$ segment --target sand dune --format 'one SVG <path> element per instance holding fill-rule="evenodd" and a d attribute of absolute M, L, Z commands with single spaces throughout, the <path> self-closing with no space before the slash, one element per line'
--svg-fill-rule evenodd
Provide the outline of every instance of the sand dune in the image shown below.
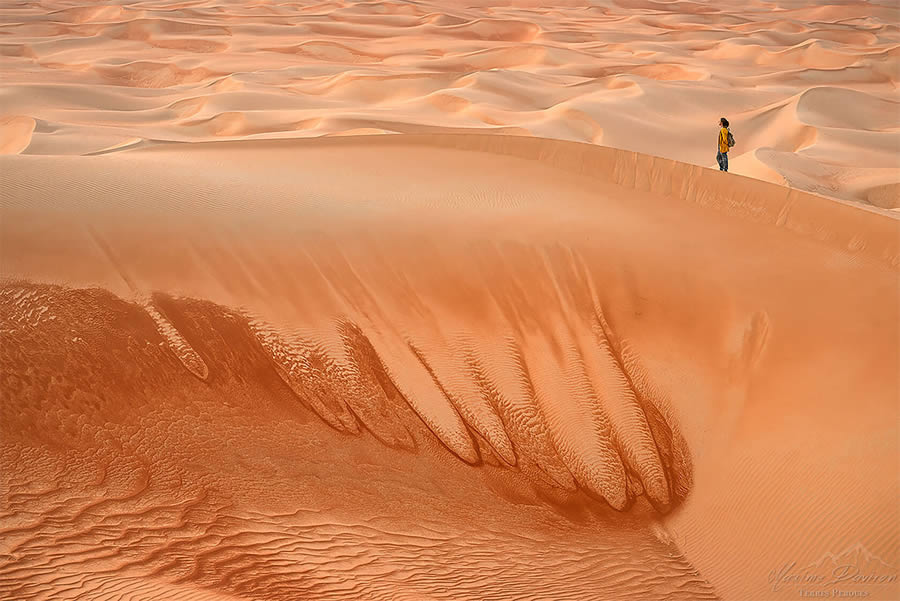
<path fill-rule="evenodd" d="M 219 138 L 325 136 L 352 133 L 451 133 L 469 130 L 590 142 L 715 167 L 715 124 L 721 114 L 730 117 L 738 144 L 731 154 L 732 171 L 821 194 L 891 207 L 900 201 L 882 196 L 899 183 L 900 107 L 896 84 L 900 76 L 900 12 L 893 2 L 742 2 L 571 1 L 544 8 L 539 2 L 330 2 L 315 4 L 228 4 L 170 1 L 100 6 L 69 0 L 40 3 L 6 3 L 3 8 L 0 119 L 22 118 L 45 124 L 27 142 L 18 129 L 0 128 L 0 153 L 87 154 L 143 140 L 201 141 Z M 831 135 L 833 130 L 869 132 L 866 138 Z M 785 107 L 777 119 L 759 119 L 774 106 Z M 194 113 L 171 109 L 198 101 Z"/>
<path fill-rule="evenodd" d="M 12 116 L 0 120 L 0 154 L 16 154 L 21 152 L 27 148 L 31 142 L 31 138 L 35 129 L 36 123 L 34 119 L 26 116 Z"/>
<path fill-rule="evenodd" d="M 281 3 L 161 0 L 115 3 L 47 0 L 0 6 L 0 598 L 20 600 L 517 600 L 698 599 L 899 598 L 900 398 L 900 164 L 900 10 L 891 2 L 620 0 L 504 0 Z M 738 143 L 731 153 L 732 174 L 713 171 L 718 117 L 728 115 Z"/>
<path fill-rule="evenodd" d="M 796 564 L 820 571 L 846 556 L 892 581 L 834 585 L 878 599 L 896 598 L 897 515 L 897 279 L 900 225 L 890 211 L 865 209 L 758 181 L 630 152 L 562 141 L 466 134 L 147 145 L 91 157 L 13 155 L 2 160 L 2 242 L 4 541 L 0 589 L 13 598 L 519 599 L 796 598 L 798 589 L 783 567 Z"/>

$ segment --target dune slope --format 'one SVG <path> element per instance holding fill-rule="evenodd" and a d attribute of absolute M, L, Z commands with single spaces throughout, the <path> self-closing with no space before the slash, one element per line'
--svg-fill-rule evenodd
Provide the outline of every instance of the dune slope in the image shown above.
<path fill-rule="evenodd" d="M 897 408 L 899 223 L 892 211 L 854 206 L 755 180 L 626 151 L 538 138 L 470 134 L 151 144 L 94 156 L 9 156 L 0 160 L 2 287 L 2 543 L 0 591 L 13 598 L 429 599 L 796 598 L 798 589 L 784 565 L 824 566 L 827 558 L 850 556 L 886 577 L 880 582 L 840 582 L 836 587 L 882 600 L 897 597 Z"/>

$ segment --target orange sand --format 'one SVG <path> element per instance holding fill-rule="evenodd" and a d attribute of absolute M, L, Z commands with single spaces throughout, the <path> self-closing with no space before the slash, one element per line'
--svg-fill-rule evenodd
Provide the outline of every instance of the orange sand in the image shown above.
<path fill-rule="evenodd" d="M 820 3 L 807 0 L 724 0 L 715 2 L 628 0 L 541 2 L 516 0 L 496 1 L 351 2 L 339 0 L 316 3 L 175 1 L 157 0 L 103 6 L 78 0 L 4 2 L 0 27 L 0 153 L 83 154 L 153 140 L 194 141 L 218 139 L 303 137 L 355 133 L 426 133 L 478 131 L 592 142 L 715 168 L 716 123 L 721 115 L 729 117 L 738 144 L 730 153 L 731 171 L 821 194 L 893 208 L 900 205 L 900 96 L 900 8 L 891 0 Z"/>
<path fill-rule="evenodd" d="M 820 592 L 899 598 L 900 219 L 893 207 L 899 182 L 893 166 L 896 10 L 876 5 L 706 4 L 631 0 L 594 7 L 486 6 L 466 9 L 420 3 L 230 4 L 73 6 L 47 3 L 5 7 L 4 93 L 0 138 L 0 249 L 0 599 L 166 599 L 379 600 L 798 599 Z M 736 170 L 821 191 L 817 168 L 836 173 L 831 198 L 705 167 L 719 109 L 696 110 L 685 94 L 703 105 L 710 96 L 731 107 L 736 137 L 745 126 L 760 138 L 732 158 Z M 684 128 L 662 128 L 645 113 L 673 116 L 682 111 Z M 570 140 L 610 144 L 699 163 L 694 164 Z M 413 134 L 320 136 L 387 131 Z"/>
<path fill-rule="evenodd" d="M 749 179 L 622 151 L 528 138 L 462 135 L 365 137 L 159 146 L 92 157 L 10 157 L 3 161 L 3 458 L 6 498 L 4 588 L 15 597 L 56 598 L 57 586 L 95 599 L 119 589 L 140 598 L 219 593 L 248 598 L 478 599 L 695 598 L 797 598 L 796 586 L 772 587 L 769 573 L 793 562 L 807 563 L 860 546 L 893 570 L 897 559 L 898 221 L 888 212 L 866 210 Z M 896 597 L 897 580 L 859 588 L 878 598 Z"/>

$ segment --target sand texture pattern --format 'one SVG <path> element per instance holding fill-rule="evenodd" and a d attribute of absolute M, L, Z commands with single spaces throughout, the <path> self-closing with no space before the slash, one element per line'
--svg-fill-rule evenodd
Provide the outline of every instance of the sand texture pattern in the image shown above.
<path fill-rule="evenodd" d="M 13 156 L 2 159 L 2 379 L 3 545 L 0 590 L 16 599 L 604 599 L 797 598 L 797 587 L 782 570 L 855 554 L 895 577 L 897 556 L 898 222 L 891 211 L 866 209 L 751 179 L 624 151 L 577 143 L 514 136 L 457 134 L 163 144 L 94 156 Z M 898 591 L 896 579 L 840 586 L 890 600 Z"/>
<path fill-rule="evenodd" d="M 568 0 L 549 7 L 537 1 L 237 2 L 152 0 L 114 3 L 51 1 L 3 2 L 0 13 L 0 599 L 20 601 L 429 601 L 784 600 L 818 597 L 900 599 L 900 220 L 898 192 L 900 10 L 891 2 Z M 712 170 L 719 116 L 729 116 L 736 139 L 730 174 Z"/>

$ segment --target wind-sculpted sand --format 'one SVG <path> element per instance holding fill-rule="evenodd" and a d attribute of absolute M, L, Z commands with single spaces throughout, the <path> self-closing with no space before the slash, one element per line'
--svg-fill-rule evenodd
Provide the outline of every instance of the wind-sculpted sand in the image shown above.
<path fill-rule="evenodd" d="M 721 115 L 729 116 L 738 145 L 730 152 L 732 172 L 827 195 L 895 209 L 900 203 L 900 97 L 900 10 L 893 0 L 834 2 L 734 0 L 711 2 L 636 0 L 570 1 L 547 4 L 523 1 L 255 3 L 157 0 L 106 5 L 75 0 L 52 0 L 4 3 L 0 10 L 0 153 L 85 154 L 156 140 L 191 142 L 216 139 L 300 137 L 368 133 L 490 132 L 589 142 L 715 167 L 716 122 Z"/>
<path fill-rule="evenodd" d="M 14 600 L 508 601 L 513 600 L 899 598 L 900 388 L 900 98 L 900 10 L 891 2 L 613 0 L 598 2 L 235 2 L 151 0 L 113 4 L 47 0 L 0 5 L 0 598 Z M 716 122 L 728 115 L 737 140 L 728 175 L 714 170 Z"/>
<path fill-rule="evenodd" d="M 9 599 L 797 599 L 799 578 L 819 574 L 818 589 L 865 592 L 870 599 L 896 599 L 898 524 L 898 221 L 892 212 L 831 200 L 743 177 L 620 150 L 535 138 L 465 134 L 159 144 L 95 156 L 10 156 L 0 160 L 2 287 L 0 291 L 2 486 L 0 593 Z M 835 568 L 849 563 L 874 579 L 834 581 Z"/>

